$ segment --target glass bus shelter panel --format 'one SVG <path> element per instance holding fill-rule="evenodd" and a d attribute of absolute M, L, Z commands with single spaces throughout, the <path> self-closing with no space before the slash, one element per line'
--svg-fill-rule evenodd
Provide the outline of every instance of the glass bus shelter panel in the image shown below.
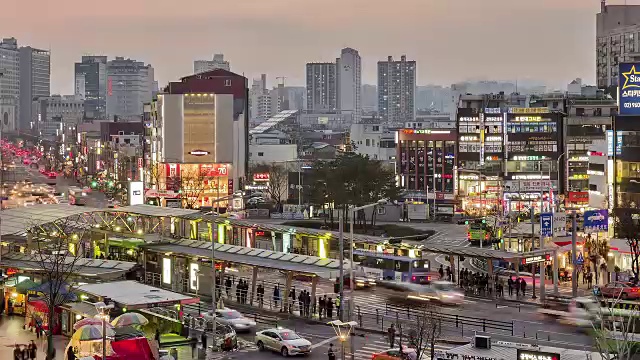
<path fill-rule="evenodd" d="M 295 263 L 299 263 L 303 262 L 306 258 L 305 256 L 296 255 L 295 257 L 289 260 L 290 261 Z"/>
<path fill-rule="evenodd" d="M 288 253 L 285 254 L 278 259 L 281 261 L 292 261 L 290 260 L 296 257 L 296 255 Z"/>
<path fill-rule="evenodd" d="M 253 249 L 249 248 L 250 251 L 245 255 L 252 256 L 260 256 L 264 251 L 265 250 L 259 249 Z"/>
<path fill-rule="evenodd" d="M 321 259 L 317 257 L 309 257 L 303 261 L 302 264 L 306 264 L 308 265 L 315 264 Z"/>
<path fill-rule="evenodd" d="M 326 259 L 318 259 L 320 260 L 316 262 L 315 265 L 325 267 L 329 264 L 336 260 Z"/>
<path fill-rule="evenodd" d="M 269 259 L 278 260 L 284 256 L 286 254 L 282 253 L 275 253 L 275 252 L 268 256 Z"/>
<path fill-rule="evenodd" d="M 244 255 L 245 255 L 251 252 L 253 250 L 250 248 L 242 247 L 237 253 L 237 254 Z"/>

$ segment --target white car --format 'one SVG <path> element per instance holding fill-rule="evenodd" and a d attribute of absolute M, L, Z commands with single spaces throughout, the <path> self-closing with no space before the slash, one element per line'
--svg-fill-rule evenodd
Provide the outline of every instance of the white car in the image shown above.
<path fill-rule="evenodd" d="M 256 326 L 256 322 L 244 316 L 239 312 L 235 310 L 226 308 L 216 310 L 216 321 L 223 324 L 227 325 L 231 327 L 237 332 L 250 331 Z M 209 321 L 213 321 L 213 314 L 211 310 L 204 314 L 205 320 Z"/>
<path fill-rule="evenodd" d="M 257 346 L 260 351 L 267 349 L 279 352 L 284 357 L 295 355 L 306 355 L 311 353 L 311 342 L 299 336 L 294 331 L 287 329 L 273 328 L 257 332 L 256 334 L 255 341 Z"/>

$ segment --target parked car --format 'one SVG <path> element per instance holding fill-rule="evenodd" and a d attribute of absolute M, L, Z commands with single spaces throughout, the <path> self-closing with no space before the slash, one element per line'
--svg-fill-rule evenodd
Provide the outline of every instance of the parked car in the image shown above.
<path fill-rule="evenodd" d="M 386 350 L 382 352 L 376 353 L 372 355 L 372 360 L 417 360 L 417 353 L 415 349 L 406 347 L 403 347 L 402 351 L 399 349 L 392 349 Z"/>
<path fill-rule="evenodd" d="M 267 349 L 279 352 L 284 357 L 292 355 L 305 355 L 311 353 L 311 342 L 301 337 L 293 331 L 288 329 L 274 328 L 257 332 L 255 338 L 256 345 L 260 351 Z"/>
<path fill-rule="evenodd" d="M 634 285 L 630 283 L 624 282 L 611 282 L 605 286 L 600 288 L 600 290 L 603 296 L 608 297 L 620 298 L 625 300 L 630 299 L 640 299 L 640 286 Z"/>

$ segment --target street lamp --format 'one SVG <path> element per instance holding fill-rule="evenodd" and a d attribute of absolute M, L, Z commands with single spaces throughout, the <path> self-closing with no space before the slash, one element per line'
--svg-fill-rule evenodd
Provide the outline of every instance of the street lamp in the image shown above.
<path fill-rule="evenodd" d="M 362 210 L 379 205 L 383 205 L 387 203 L 389 199 L 381 199 L 374 203 L 369 204 L 358 207 L 352 207 L 349 209 L 350 215 L 350 244 L 349 255 L 350 259 L 349 268 L 350 292 L 349 311 L 349 317 L 351 320 L 353 315 L 354 297 L 355 293 L 354 289 L 355 287 L 354 276 L 353 259 L 354 237 L 354 219 L 355 215 L 358 211 Z M 351 358 L 354 359 L 354 355 L 352 350 L 352 354 Z M 341 256 L 345 256 L 342 253 Z M 341 299 L 342 302 L 345 299 Z"/>
<path fill-rule="evenodd" d="M 350 336 L 352 328 L 357 325 L 357 321 L 352 321 L 345 323 L 340 320 L 335 320 L 328 322 L 334 330 L 341 344 L 341 359 L 344 360 L 346 356 L 345 351 L 345 344 L 348 339 L 353 337 Z M 351 357 L 354 358 L 354 350 L 352 345 L 351 348 Z"/>
<path fill-rule="evenodd" d="M 107 354 L 106 347 L 106 324 L 109 320 L 109 314 L 110 310 L 114 308 L 113 304 L 106 305 L 104 302 L 98 302 L 93 304 L 99 313 L 100 318 L 102 322 L 102 359 L 106 359 L 106 352 Z"/>

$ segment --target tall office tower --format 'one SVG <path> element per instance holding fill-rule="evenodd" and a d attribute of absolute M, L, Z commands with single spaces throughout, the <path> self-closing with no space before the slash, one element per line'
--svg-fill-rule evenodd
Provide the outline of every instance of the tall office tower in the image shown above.
<path fill-rule="evenodd" d="M 85 108 L 85 119 L 107 119 L 106 105 L 107 89 L 107 76 L 106 72 L 107 60 L 107 56 L 82 56 L 81 63 L 75 63 L 75 95 L 78 95 L 85 100 L 84 106 Z"/>
<path fill-rule="evenodd" d="M 350 48 L 344 48 L 341 52 L 341 57 L 336 59 L 337 93 L 337 108 L 343 113 L 351 113 L 353 122 L 358 123 L 362 112 L 361 97 L 361 58 L 357 50 Z"/>
<path fill-rule="evenodd" d="M 415 98 L 416 76 L 416 61 L 407 61 L 406 55 L 402 55 L 400 61 L 394 61 L 390 55 L 387 61 L 378 61 L 378 112 L 383 120 L 391 124 L 403 123 L 415 120 Z"/>
<path fill-rule="evenodd" d="M 2 105 L 2 111 L 3 123 L 6 116 L 8 126 L 10 118 L 17 121 L 18 106 L 20 87 L 20 58 L 16 38 L 5 38 L 0 43 L 0 98 Z M 6 128 L 3 124 L 3 130 Z"/>
<path fill-rule="evenodd" d="M 597 86 L 600 88 L 610 88 L 610 93 L 615 93 L 615 89 L 618 85 L 618 63 L 640 61 L 640 45 L 638 41 L 640 30 L 640 5 L 606 5 L 606 1 L 601 0 L 601 12 L 596 15 L 596 70 Z"/>
<path fill-rule="evenodd" d="M 316 111 L 334 111 L 338 109 L 337 104 L 337 87 L 336 64 L 332 63 L 306 63 L 306 70 L 307 105 L 307 110 Z"/>
<path fill-rule="evenodd" d="M 119 118 L 129 120 L 140 119 L 143 113 L 143 104 L 148 103 L 152 100 L 154 84 L 154 70 L 152 66 L 139 61 L 128 59 L 121 57 L 116 57 L 115 60 L 107 61 L 107 95 L 106 99 L 107 113 L 108 118 L 114 118 L 115 115 Z"/>
<path fill-rule="evenodd" d="M 50 94 L 50 53 L 48 50 L 36 49 L 28 46 L 19 48 L 20 64 L 20 92 L 19 121 L 18 128 L 23 131 L 27 131 L 32 129 L 32 104 L 33 100 L 41 97 L 48 97 Z"/>
<path fill-rule="evenodd" d="M 194 60 L 194 72 L 195 74 L 213 70 L 217 69 L 221 69 L 225 70 L 230 71 L 230 63 L 224 60 L 224 54 L 214 54 L 213 59 L 211 60 Z"/>

